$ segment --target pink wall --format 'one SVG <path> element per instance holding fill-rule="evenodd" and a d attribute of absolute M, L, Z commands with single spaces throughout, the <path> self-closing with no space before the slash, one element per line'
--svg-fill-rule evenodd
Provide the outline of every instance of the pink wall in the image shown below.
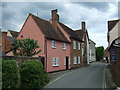
<path fill-rule="evenodd" d="M 56 47 L 54 50 L 52 47 L 52 40 L 47 40 L 47 72 L 55 71 L 60 70 L 65 70 L 66 68 L 66 66 L 64 64 L 64 59 L 67 55 L 70 59 L 70 44 L 68 43 L 66 43 L 66 50 L 63 50 L 62 48 L 62 44 L 63 42 L 56 41 Z M 58 57 L 59 59 L 59 66 L 53 66 L 52 62 L 52 58 L 54 57 Z M 70 66 L 69 67 L 70 69 Z"/>
<path fill-rule="evenodd" d="M 39 56 L 45 56 L 44 51 L 44 36 L 39 28 L 31 16 L 30 15 L 24 24 L 21 30 L 19 35 L 18 35 L 17 39 L 22 39 L 20 38 L 24 39 L 28 38 L 32 39 L 37 40 L 40 47 L 39 49 L 43 50 L 38 54 L 34 56 L 36 57 Z M 23 38 L 20 36 L 23 35 Z M 38 50 L 37 48 L 36 50 Z"/>

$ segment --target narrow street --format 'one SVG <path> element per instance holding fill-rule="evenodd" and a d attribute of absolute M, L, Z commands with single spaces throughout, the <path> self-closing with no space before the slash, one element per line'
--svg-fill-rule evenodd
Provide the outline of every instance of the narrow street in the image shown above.
<path fill-rule="evenodd" d="M 104 74 L 104 69 L 106 66 L 106 64 L 98 62 L 94 63 L 93 62 L 90 66 L 82 68 L 83 69 L 75 69 L 65 73 L 62 75 L 54 79 L 47 84 L 44 88 L 104 88 L 105 81 Z"/>

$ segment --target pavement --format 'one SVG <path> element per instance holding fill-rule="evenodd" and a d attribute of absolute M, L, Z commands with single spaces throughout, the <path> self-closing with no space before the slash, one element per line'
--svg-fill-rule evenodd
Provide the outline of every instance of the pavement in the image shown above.
<path fill-rule="evenodd" d="M 91 63 L 90 66 L 86 67 L 79 68 L 65 71 L 54 73 L 49 74 L 50 80 L 50 82 L 43 88 L 105 88 L 106 86 L 106 82 L 105 69 L 107 65 L 107 64 L 99 62 L 94 62 L 96 63 Z"/>
<path fill-rule="evenodd" d="M 110 88 L 115 90 L 120 90 L 119 88 L 117 89 L 117 87 L 115 83 L 112 78 L 111 71 L 110 73 L 109 64 L 105 69 L 105 74 L 106 84 L 106 88 Z"/>

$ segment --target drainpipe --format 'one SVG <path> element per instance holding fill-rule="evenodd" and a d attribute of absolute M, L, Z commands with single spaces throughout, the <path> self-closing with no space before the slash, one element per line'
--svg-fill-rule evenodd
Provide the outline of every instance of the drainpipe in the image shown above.
<path fill-rule="evenodd" d="M 46 73 L 47 71 L 47 41 L 45 37 L 45 41 L 44 44 L 45 48 L 44 51 L 45 49 L 44 53 L 45 51 L 46 63 L 45 61 L 46 65 Z"/>

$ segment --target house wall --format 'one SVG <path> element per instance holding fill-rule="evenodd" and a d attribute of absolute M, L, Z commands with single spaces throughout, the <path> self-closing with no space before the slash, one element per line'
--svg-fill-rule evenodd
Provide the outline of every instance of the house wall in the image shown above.
<path fill-rule="evenodd" d="M 115 49 L 116 61 L 111 61 L 110 64 L 111 62 L 111 66 L 110 67 L 113 79 L 116 83 L 119 88 L 120 86 L 120 70 L 119 72 L 120 68 L 120 57 L 119 53 L 120 51 L 120 47 L 110 47 Z"/>
<path fill-rule="evenodd" d="M 83 65 L 82 53 L 81 50 L 82 52 L 82 47 L 81 46 L 82 46 L 81 42 L 73 39 L 71 39 L 71 43 L 72 42 L 70 47 L 70 51 L 71 63 L 70 61 L 71 65 L 70 63 L 71 68 L 81 67 L 79 66 Z M 73 41 L 76 41 L 76 49 L 73 49 Z M 77 64 L 74 64 L 74 56 L 76 56 L 77 58 Z M 80 50 L 78 50 L 78 41 L 80 43 Z M 80 64 L 78 64 L 78 60 L 78 56 L 80 56 Z"/>
<path fill-rule="evenodd" d="M 119 19 L 118 26 L 118 36 L 120 36 L 120 21 Z"/>
<path fill-rule="evenodd" d="M 120 36 L 120 27 L 117 26 L 120 24 L 120 20 L 113 28 L 109 33 L 109 46 L 113 41 L 114 40 L 118 37 Z M 119 29 L 118 30 L 118 28 L 119 28 Z"/>
<path fill-rule="evenodd" d="M 87 64 L 90 64 L 90 56 L 89 55 L 90 53 L 89 50 L 90 52 L 89 47 L 89 41 L 87 35 L 86 35 L 87 47 Z"/>
<path fill-rule="evenodd" d="M 90 47 L 89 46 L 90 54 L 90 61 L 93 62 L 91 61 L 96 61 L 96 57 L 95 50 L 95 42 L 94 44 L 91 40 L 89 45 Z"/>
<path fill-rule="evenodd" d="M 83 65 L 83 61 L 82 52 L 82 47 L 81 46 L 82 46 L 81 42 L 76 40 L 70 38 L 70 35 L 67 34 L 62 27 L 58 24 L 57 24 L 60 29 L 64 34 L 69 41 L 71 42 L 70 49 L 70 67 L 72 68 L 81 67 L 79 66 Z M 80 56 L 80 64 L 74 64 L 73 61 L 74 56 L 77 56 L 77 63 L 78 61 L 78 56 Z M 77 49 L 73 49 L 73 41 L 76 41 L 76 47 Z M 78 42 L 80 42 L 80 49 L 79 51 L 78 49 Z"/>
<path fill-rule="evenodd" d="M 0 29 L 0 45 L 2 45 L 2 33 Z"/>
<path fill-rule="evenodd" d="M 44 39 L 45 41 L 43 33 L 41 31 L 31 16 L 30 15 L 24 24 L 17 38 L 18 39 L 27 39 L 28 38 L 33 39 L 38 41 L 38 45 L 41 47 L 35 50 L 41 50 L 39 49 L 43 50 L 38 54 L 34 56 L 36 57 L 41 56 L 45 56 L 44 52 L 45 54 L 44 49 Z"/>
<path fill-rule="evenodd" d="M 9 36 L 13 37 L 10 32 L 9 30 L 7 33 L 7 36 Z"/>
<path fill-rule="evenodd" d="M 83 63 L 84 65 L 88 64 L 87 53 L 87 44 L 88 46 L 87 41 L 87 34 L 85 30 L 84 33 L 84 38 L 83 36 L 84 40 L 84 50 L 83 59 Z"/>
<path fill-rule="evenodd" d="M 3 53 L 9 51 L 10 49 L 11 44 L 9 40 L 5 37 L 7 37 L 7 32 L 2 32 L 2 51 Z"/>
<path fill-rule="evenodd" d="M 47 42 L 46 48 L 47 46 L 47 66 L 46 64 L 47 68 L 47 72 L 56 71 L 61 70 L 65 70 L 66 68 L 66 66 L 64 64 L 64 59 L 67 55 L 69 58 L 70 61 L 70 44 L 68 43 L 66 43 L 66 50 L 63 50 L 62 48 L 62 44 L 63 42 L 56 41 L 56 48 L 52 48 L 52 40 L 48 40 L 48 38 L 46 42 Z M 52 62 L 52 58 L 54 57 L 58 57 L 59 59 L 59 66 L 53 66 Z M 70 65 L 69 68 L 70 70 Z"/>

